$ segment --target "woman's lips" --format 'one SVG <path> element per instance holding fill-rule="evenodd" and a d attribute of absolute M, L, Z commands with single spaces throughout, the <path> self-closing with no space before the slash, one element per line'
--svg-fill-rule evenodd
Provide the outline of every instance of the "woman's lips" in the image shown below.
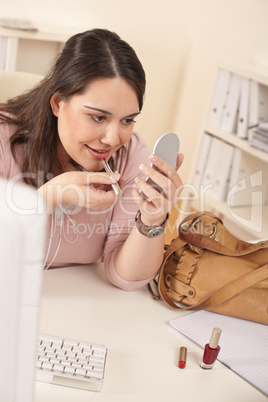
<path fill-rule="evenodd" d="M 110 149 L 108 150 L 96 150 L 92 148 L 87 145 L 86 146 L 88 151 L 92 157 L 98 160 L 102 160 L 104 158 L 106 159 L 109 155 L 111 151 Z"/>

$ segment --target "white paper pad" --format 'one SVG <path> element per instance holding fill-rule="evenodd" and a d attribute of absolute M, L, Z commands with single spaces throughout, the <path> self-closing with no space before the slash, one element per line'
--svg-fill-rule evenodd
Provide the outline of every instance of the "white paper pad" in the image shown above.
<path fill-rule="evenodd" d="M 214 327 L 220 327 L 222 331 L 220 342 L 221 349 L 217 359 L 230 368 L 265 394 L 268 395 L 268 325 L 261 324 L 218 314 L 206 311 L 199 311 L 170 321 L 170 325 L 183 334 L 203 347 L 209 342 L 212 331 Z"/>

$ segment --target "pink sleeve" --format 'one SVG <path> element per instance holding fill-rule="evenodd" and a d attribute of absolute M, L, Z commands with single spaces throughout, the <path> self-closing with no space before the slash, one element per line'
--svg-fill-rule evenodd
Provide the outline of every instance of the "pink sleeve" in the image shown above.
<path fill-rule="evenodd" d="M 148 279 L 144 280 L 134 281 L 130 281 L 126 280 L 119 275 L 116 270 L 114 264 L 114 260 L 115 252 L 112 252 L 110 260 L 109 258 L 109 263 L 106 267 L 105 265 L 106 270 L 106 274 L 110 282 L 114 284 L 116 286 L 126 291 L 133 291 L 142 287 L 149 283 L 150 281 L 154 279 L 154 276 Z"/>
<path fill-rule="evenodd" d="M 128 281 L 119 276 L 115 268 L 114 261 L 115 254 L 117 250 L 127 238 L 132 228 L 135 224 L 135 217 L 138 207 L 132 196 L 132 190 L 135 177 L 142 176 L 139 169 L 139 165 L 142 163 L 149 164 L 149 150 L 143 138 L 138 133 L 133 133 L 132 137 L 127 146 L 121 148 L 121 154 L 116 163 L 115 170 L 119 171 L 122 177 L 126 181 L 126 185 L 123 198 L 119 200 L 118 204 L 115 206 L 110 224 L 104 249 L 104 262 L 107 276 L 113 284 L 125 290 L 130 291 L 137 289 L 145 285 L 154 278 L 148 278 L 147 280 L 135 281 Z"/>

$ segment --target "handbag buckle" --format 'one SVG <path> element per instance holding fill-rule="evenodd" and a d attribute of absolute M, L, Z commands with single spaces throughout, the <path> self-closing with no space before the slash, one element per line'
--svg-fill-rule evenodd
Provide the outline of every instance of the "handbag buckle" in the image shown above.
<path fill-rule="evenodd" d="M 195 217 L 189 225 L 188 227 L 189 231 L 192 227 L 195 227 L 200 221 L 201 223 L 201 219 L 198 217 L 196 217 L 196 219 Z"/>
<path fill-rule="evenodd" d="M 217 229 L 215 225 L 214 225 L 212 234 L 208 237 L 212 239 L 214 239 L 212 240 L 218 241 L 218 238 L 216 237 Z"/>
<path fill-rule="evenodd" d="M 203 220 L 198 217 L 196 217 L 196 218 L 192 220 L 192 222 L 188 225 L 188 229 L 191 230 L 192 228 L 196 228 L 194 227 L 201 222 L 203 222 L 201 221 Z M 218 238 L 216 236 L 217 230 L 216 225 L 212 225 L 213 227 L 212 233 L 208 236 L 210 238 L 216 240 L 214 241 L 218 241 Z"/>

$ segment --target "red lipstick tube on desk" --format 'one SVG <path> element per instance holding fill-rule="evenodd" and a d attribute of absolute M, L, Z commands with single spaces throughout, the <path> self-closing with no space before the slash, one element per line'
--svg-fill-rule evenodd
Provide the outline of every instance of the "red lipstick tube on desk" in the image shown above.
<path fill-rule="evenodd" d="M 187 348 L 183 346 L 183 347 L 180 348 L 179 362 L 178 365 L 179 368 L 184 369 L 186 365 L 187 349 Z"/>
<path fill-rule="evenodd" d="M 203 358 L 201 364 L 200 363 L 201 368 L 206 369 L 212 369 L 213 365 L 216 360 L 220 350 L 220 346 L 218 345 L 220 336 L 222 331 L 221 329 L 216 327 L 213 330 L 209 344 L 206 344 L 204 349 Z"/>

